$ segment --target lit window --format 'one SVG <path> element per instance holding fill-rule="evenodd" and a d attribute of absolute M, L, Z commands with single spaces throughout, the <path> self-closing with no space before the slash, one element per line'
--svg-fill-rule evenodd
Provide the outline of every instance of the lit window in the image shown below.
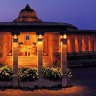
<path fill-rule="evenodd" d="M 26 35 L 26 40 L 29 40 L 30 38 L 30 36 L 28 35 Z"/>

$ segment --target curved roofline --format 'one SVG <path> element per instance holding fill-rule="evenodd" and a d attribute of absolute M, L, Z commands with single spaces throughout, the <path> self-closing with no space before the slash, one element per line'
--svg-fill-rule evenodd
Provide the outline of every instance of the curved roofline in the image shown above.
<path fill-rule="evenodd" d="M 64 26 L 76 29 L 78 29 L 78 28 L 71 24 L 67 23 L 54 22 L 0 22 L 0 25 L 4 25 L 2 24 L 7 25 L 12 25 L 10 24 L 15 25 L 13 24 L 18 25 L 51 25 L 49 26 L 53 25 L 54 26 L 55 25 L 60 26 Z"/>
<path fill-rule="evenodd" d="M 56 22 L 40 22 L 42 23 L 49 24 L 53 25 L 51 24 L 55 25 L 53 24 L 58 25 L 63 25 L 75 28 L 75 29 L 79 29 L 77 27 L 72 24 L 68 23 Z"/>

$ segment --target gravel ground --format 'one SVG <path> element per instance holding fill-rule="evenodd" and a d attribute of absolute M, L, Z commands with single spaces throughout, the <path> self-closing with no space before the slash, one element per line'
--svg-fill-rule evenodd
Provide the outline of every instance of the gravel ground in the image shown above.
<path fill-rule="evenodd" d="M 96 82 L 95 84 L 96 80 L 96 68 L 84 68 L 80 69 L 76 69 L 72 70 L 73 74 L 72 81 L 73 86 L 69 88 L 55 89 L 51 90 L 53 89 L 50 90 L 46 89 L 30 90 L 28 92 L 28 90 L 12 89 L 8 89 L 0 90 L 0 96 L 96 96 Z"/>

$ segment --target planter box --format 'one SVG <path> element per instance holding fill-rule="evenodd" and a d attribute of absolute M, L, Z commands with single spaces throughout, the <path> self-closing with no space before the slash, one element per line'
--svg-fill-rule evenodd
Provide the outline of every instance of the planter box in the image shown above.
<path fill-rule="evenodd" d="M 37 80 L 35 81 L 27 81 L 25 82 L 19 81 L 19 87 L 22 88 L 34 88 L 38 85 L 38 81 Z"/>
<path fill-rule="evenodd" d="M 23 82 L 19 81 L 19 87 L 22 88 L 32 88 L 33 89 L 37 87 L 44 88 L 50 88 L 60 86 L 62 84 L 61 81 L 52 81 L 44 79 L 40 80 L 32 81 Z M 40 83 L 40 87 L 39 85 Z"/>
<path fill-rule="evenodd" d="M 39 87 L 39 83 L 41 85 L 40 88 L 50 88 L 54 87 L 59 86 L 61 85 L 61 81 L 52 81 L 44 79 L 40 80 L 32 81 L 23 82 L 19 81 L 19 84 L 18 84 L 20 88 L 33 88 L 31 89 L 38 87 Z M 0 88 L 6 88 L 14 86 L 13 85 L 13 81 L 0 81 Z"/>
<path fill-rule="evenodd" d="M 62 82 L 60 81 L 51 81 L 46 79 L 42 79 L 41 83 L 39 80 L 38 82 L 42 84 L 40 84 L 41 86 L 39 87 L 45 88 L 49 88 L 56 87 L 62 85 Z"/>
<path fill-rule="evenodd" d="M 13 82 L 11 81 L 0 81 L 0 88 L 12 87 L 13 86 Z"/>

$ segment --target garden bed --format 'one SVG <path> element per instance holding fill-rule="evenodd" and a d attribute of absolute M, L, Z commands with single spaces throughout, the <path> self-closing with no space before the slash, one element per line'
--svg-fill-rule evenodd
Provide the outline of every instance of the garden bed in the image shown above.
<path fill-rule="evenodd" d="M 46 88 L 44 87 L 48 88 L 49 87 L 53 87 L 61 85 L 61 80 L 62 78 L 61 71 L 57 69 L 51 68 L 44 68 L 42 74 L 43 78 L 42 76 L 42 79 L 40 79 L 38 78 L 38 74 L 37 69 L 32 68 L 34 69 L 28 68 L 20 68 L 22 69 L 18 69 L 20 70 L 19 75 L 19 87 L 22 88 L 38 88 L 36 87 L 41 88 Z"/>
<path fill-rule="evenodd" d="M 43 68 L 42 73 L 42 78 L 40 79 L 38 75 L 38 70 L 35 68 L 19 68 L 18 71 L 18 76 L 17 87 L 22 88 L 48 88 L 57 87 L 62 85 L 62 80 L 61 82 L 62 78 L 62 75 L 61 70 L 57 68 L 58 69 L 54 68 L 50 68 L 46 67 L 48 68 Z M 1 88 L 8 87 L 12 87 L 14 85 L 13 82 L 13 75 L 14 75 L 12 70 L 13 69 L 7 66 L 3 66 L 5 67 L 0 68 L 0 86 Z M 67 69 L 66 74 L 69 78 L 71 76 L 71 72 L 72 71 L 68 70 Z"/>

